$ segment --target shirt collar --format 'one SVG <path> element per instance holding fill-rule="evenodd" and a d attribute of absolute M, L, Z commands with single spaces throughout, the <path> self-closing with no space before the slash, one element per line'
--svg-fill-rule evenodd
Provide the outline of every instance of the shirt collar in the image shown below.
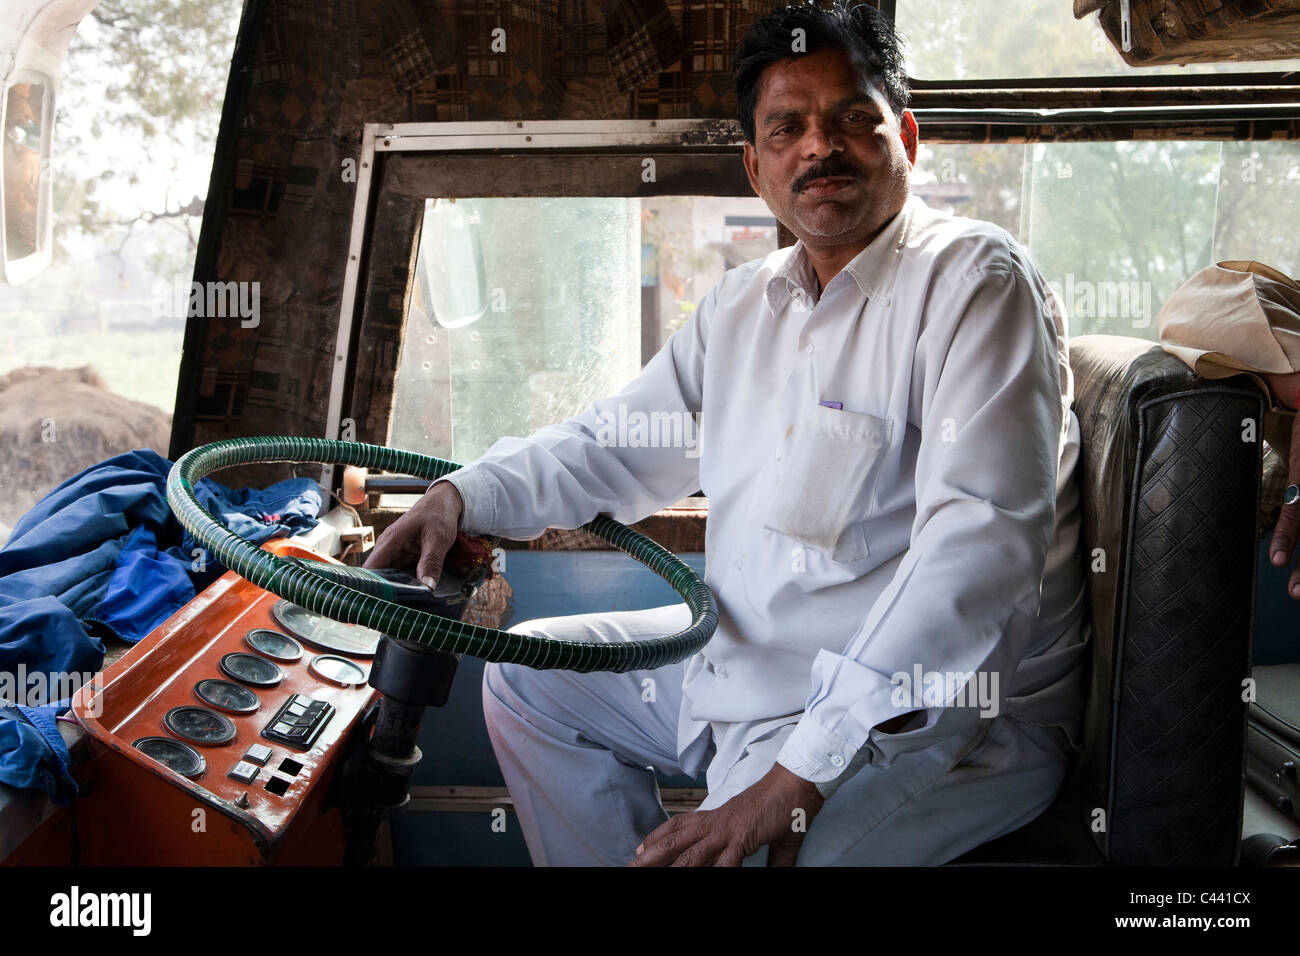
<path fill-rule="evenodd" d="M 908 199 L 903 208 L 861 252 L 845 265 L 841 274 L 847 274 L 867 298 L 880 297 L 887 298 L 892 288 L 903 252 L 912 236 L 916 210 L 923 202 L 913 195 Z M 806 253 L 803 241 L 799 240 L 791 249 L 784 262 L 768 279 L 765 289 L 766 296 L 774 311 L 779 312 L 786 302 L 799 294 L 810 304 L 816 301 L 817 278 Z M 830 285 L 844 284 L 838 275 L 831 280 Z"/>

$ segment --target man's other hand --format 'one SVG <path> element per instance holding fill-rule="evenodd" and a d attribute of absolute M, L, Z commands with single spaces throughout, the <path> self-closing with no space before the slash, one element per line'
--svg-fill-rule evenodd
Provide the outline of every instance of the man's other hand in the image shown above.
<path fill-rule="evenodd" d="M 463 510 L 463 502 L 457 489 L 449 482 L 438 482 L 430 487 L 417 503 L 383 532 L 364 563 L 364 567 L 372 569 L 387 568 L 407 569 L 414 566 L 416 575 L 431 590 L 440 576 L 446 554 L 457 538 L 459 521 Z"/>
<path fill-rule="evenodd" d="M 639 866 L 740 866 L 743 860 L 765 845 L 769 846 L 768 866 L 793 866 L 808 827 L 825 802 L 814 784 L 797 776 L 778 763 L 763 778 L 716 809 L 679 814 L 648 835 L 630 865 Z"/>
<path fill-rule="evenodd" d="M 1300 534 L 1300 503 L 1283 506 L 1269 548 L 1270 560 L 1274 566 L 1283 567 L 1290 562 Z M 1265 375 L 1274 397 L 1281 403 L 1291 408 L 1300 385 L 1300 372 L 1284 375 Z M 1300 484 L 1300 413 L 1293 419 L 1289 464 L 1289 484 Z M 1291 597 L 1300 600 L 1300 566 L 1291 575 L 1287 587 Z"/>

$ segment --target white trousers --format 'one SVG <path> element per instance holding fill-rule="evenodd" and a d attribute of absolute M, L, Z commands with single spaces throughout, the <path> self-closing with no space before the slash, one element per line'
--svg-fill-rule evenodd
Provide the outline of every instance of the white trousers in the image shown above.
<path fill-rule="evenodd" d="M 677 753 L 678 725 L 685 661 L 652 670 L 585 674 L 504 664 L 487 664 L 482 689 L 487 728 L 534 865 L 626 865 L 643 838 L 666 820 L 654 770 L 694 776 L 712 759 L 713 749 L 706 739 Z M 897 759 L 886 768 L 865 766 L 839 788 L 809 824 L 797 865 L 938 865 L 1021 826 L 1045 810 L 1057 794 L 1066 768 L 1065 734 L 999 716 L 987 721 L 988 731 L 975 745 L 947 741 Z M 510 631 L 577 641 L 618 641 L 670 634 L 689 625 L 689 609 L 680 604 L 642 611 L 600 613 L 531 620 Z M 714 809 L 769 772 L 794 722 L 751 743 L 699 809 Z M 766 848 L 745 861 L 748 866 L 766 863 Z"/>

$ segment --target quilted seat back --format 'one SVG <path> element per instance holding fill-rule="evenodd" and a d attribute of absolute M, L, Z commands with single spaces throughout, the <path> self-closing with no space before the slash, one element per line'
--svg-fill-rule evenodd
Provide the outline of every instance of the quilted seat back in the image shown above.
<path fill-rule="evenodd" d="M 1149 341 L 1117 336 L 1081 336 L 1070 341 L 1071 363 L 1075 378 L 1075 412 L 1081 427 L 1080 485 L 1093 647 L 1083 747 L 1062 794 L 1101 825 L 1090 827 L 1106 861 L 1122 865 L 1232 865 L 1239 836 L 1243 793 L 1246 716 L 1243 685 L 1249 674 L 1257 547 L 1255 534 L 1260 480 L 1263 396 L 1246 378 L 1206 381 Z"/>

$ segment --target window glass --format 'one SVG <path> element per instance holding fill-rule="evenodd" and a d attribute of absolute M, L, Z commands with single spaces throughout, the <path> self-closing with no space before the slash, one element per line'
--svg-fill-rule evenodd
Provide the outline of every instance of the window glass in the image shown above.
<path fill-rule="evenodd" d="M 1045 77 L 1229 73 L 1286 71 L 1300 69 L 1300 60 L 1234 62 L 1146 67 L 1129 67 L 1099 25 L 1097 13 L 1075 20 L 1069 0 L 960 0 L 903 0 L 898 5 L 897 26 L 908 42 L 907 61 L 911 76 L 929 80 L 1006 79 Z"/>
<path fill-rule="evenodd" d="M 1158 340 L 1158 314 L 1165 301 L 1188 277 L 1211 263 L 1227 259 L 1258 260 L 1293 276 L 1300 274 L 1300 250 L 1294 224 L 1300 220 L 1300 144 L 1289 142 L 1104 142 L 1092 143 L 953 145 L 921 146 L 912 189 L 931 205 L 961 215 L 996 222 L 1025 243 L 1041 273 L 1058 290 L 1069 314 L 1071 335 L 1102 333 Z"/>
<path fill-rule="evenodd" d="M 1106 332 L 1158 339 L 1157 310 L 1188 277 L 1211 262 L 1221 147 L 1216 143 L 1118 143 L 1037 144 L 1027 152 L 1027 201 L 1022 210 L 1022 235 L 1044 277 L 1054 284 L 1070 316 L 1072 335 Z"/>
<path fill-rule="evenodd" d="M 501 436 L 520 436 L 577 414 L 595 399 L 617 393 L 685 320 L 727 269 L 776 249 L 776 222 L 759 198 L 683 197 L 651 198 L 493 198 L 427 201 L 397 381 L 389 443 L 464 463 L 478 458 Z"/>
<path fill-rule="evenodd" d="M 1300 153 L 1300 142 L 1223 142 L 1216 215 L 1214 260 L 1253 259 L 1273 266 L 1293 277 L 1300 278 Z"/>

